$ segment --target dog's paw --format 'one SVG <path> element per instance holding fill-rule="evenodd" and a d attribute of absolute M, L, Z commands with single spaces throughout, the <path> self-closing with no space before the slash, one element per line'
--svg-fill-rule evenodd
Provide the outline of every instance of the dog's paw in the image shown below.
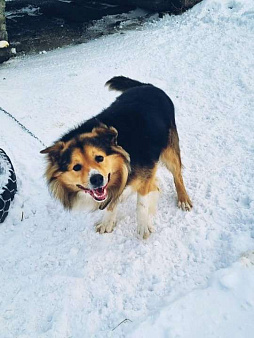
<path fill-rule="evenodd" d="M 106 223 L 102 222 L 95 225 L 97 226 L 95 226 L 96 232 L 99 232 L 100 234 L 107 233 L 111 233 L 113 230 L 116 224 L 116 222 L 115 221 L 111 221 Z"/>
<path fill-rule="evenodd" d="M 182 209 L 184 211 L 190 211 L 192 209 L 192 205 L 193 206 L 191 201 L 187 195 L 186 197 L 178 200 L 178 207 Z"/>
<path fill-rule="evenodd" d="M 143 239 L 147 239 L 150 235 L 151 233 L 155 232 L 155 229 L 153 225 L 149 223 L 147 224 L 142 224 L 138 225 L 137 232 L 139 237 Z"/>

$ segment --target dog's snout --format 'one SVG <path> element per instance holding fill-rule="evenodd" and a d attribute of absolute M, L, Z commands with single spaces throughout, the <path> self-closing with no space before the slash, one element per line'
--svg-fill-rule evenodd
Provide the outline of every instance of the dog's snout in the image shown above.
<path fill-rule="evenodd" d="M 94 188 L 98 188 L 102 186 L 103 184 L 104 179 L 102 175 L 100 174 L 95 174 L 90 177 L 90 182 Z"/>

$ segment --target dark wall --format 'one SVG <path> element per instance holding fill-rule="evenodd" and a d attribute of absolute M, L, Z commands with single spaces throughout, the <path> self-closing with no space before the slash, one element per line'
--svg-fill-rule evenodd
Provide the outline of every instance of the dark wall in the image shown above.
<path fill-rule="evenodd" d="M 106 2 L 114 4 L 122 4 L 126 3 L 127 4 L 132 5 L 154 11 L 168 11 L 174 13 L 179 13 L 193 6 L 197 3 L 201 1 L 202 0 L 107 0 Z"/>

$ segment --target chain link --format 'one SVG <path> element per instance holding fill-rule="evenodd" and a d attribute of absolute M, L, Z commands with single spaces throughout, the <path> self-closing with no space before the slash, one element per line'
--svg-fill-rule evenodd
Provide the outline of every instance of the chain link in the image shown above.
<path fill-rule="evenodd" d="M 0 106 L 0 110 L 5 114 L 12 119 L 26 132 L 35 139 L 39 141 L 45 148 L 47 146 L 36 136 L 28 129 L 21 123 L 11 114 L 5 110 L 1 107 Z"/>

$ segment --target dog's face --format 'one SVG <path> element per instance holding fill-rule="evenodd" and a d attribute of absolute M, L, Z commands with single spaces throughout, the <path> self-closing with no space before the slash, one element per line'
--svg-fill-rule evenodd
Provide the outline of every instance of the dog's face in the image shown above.
<path fill-rule="evenodd" d="M 117 132 L 114 128 L 102 127 L 94 128 L 92 132 L 79 135 L 67 142 L 58 141 L 52 146 L 41 151 L 44 154 L 48 154 L 48 168 L 46 172 L 46 176 L 50 187 L 54 194 L 57 195 L 54 190 L 60 187 L 66 189 L 71 192 L 76 193 L 81 191 L 90 195 L 96 202 L 104 202 L 108 197 L 108 187 L 111 183 L 111 176 L 117 171 L 118 166 L 123 165 L 124 161 L 129 160 L 128 155 L 121 147 L 117 146 L 116 140 L 117 136 Z"/>
<path fill-rule="evenodd" d="M 104 150 L 100 148 L 93 145 L 85 144 L 80 148 L 74 148 L 70 157 L 70 160 L 66 170 L 59 175 L 58 180 L 65 186 L 74 191 L 81 190 L 90 194 L 95 200 L 99 202 L 104 201 L 107 197 L 107 187 L 109 183 L 112 169 L 112 164 L 108 156 Z"/>

